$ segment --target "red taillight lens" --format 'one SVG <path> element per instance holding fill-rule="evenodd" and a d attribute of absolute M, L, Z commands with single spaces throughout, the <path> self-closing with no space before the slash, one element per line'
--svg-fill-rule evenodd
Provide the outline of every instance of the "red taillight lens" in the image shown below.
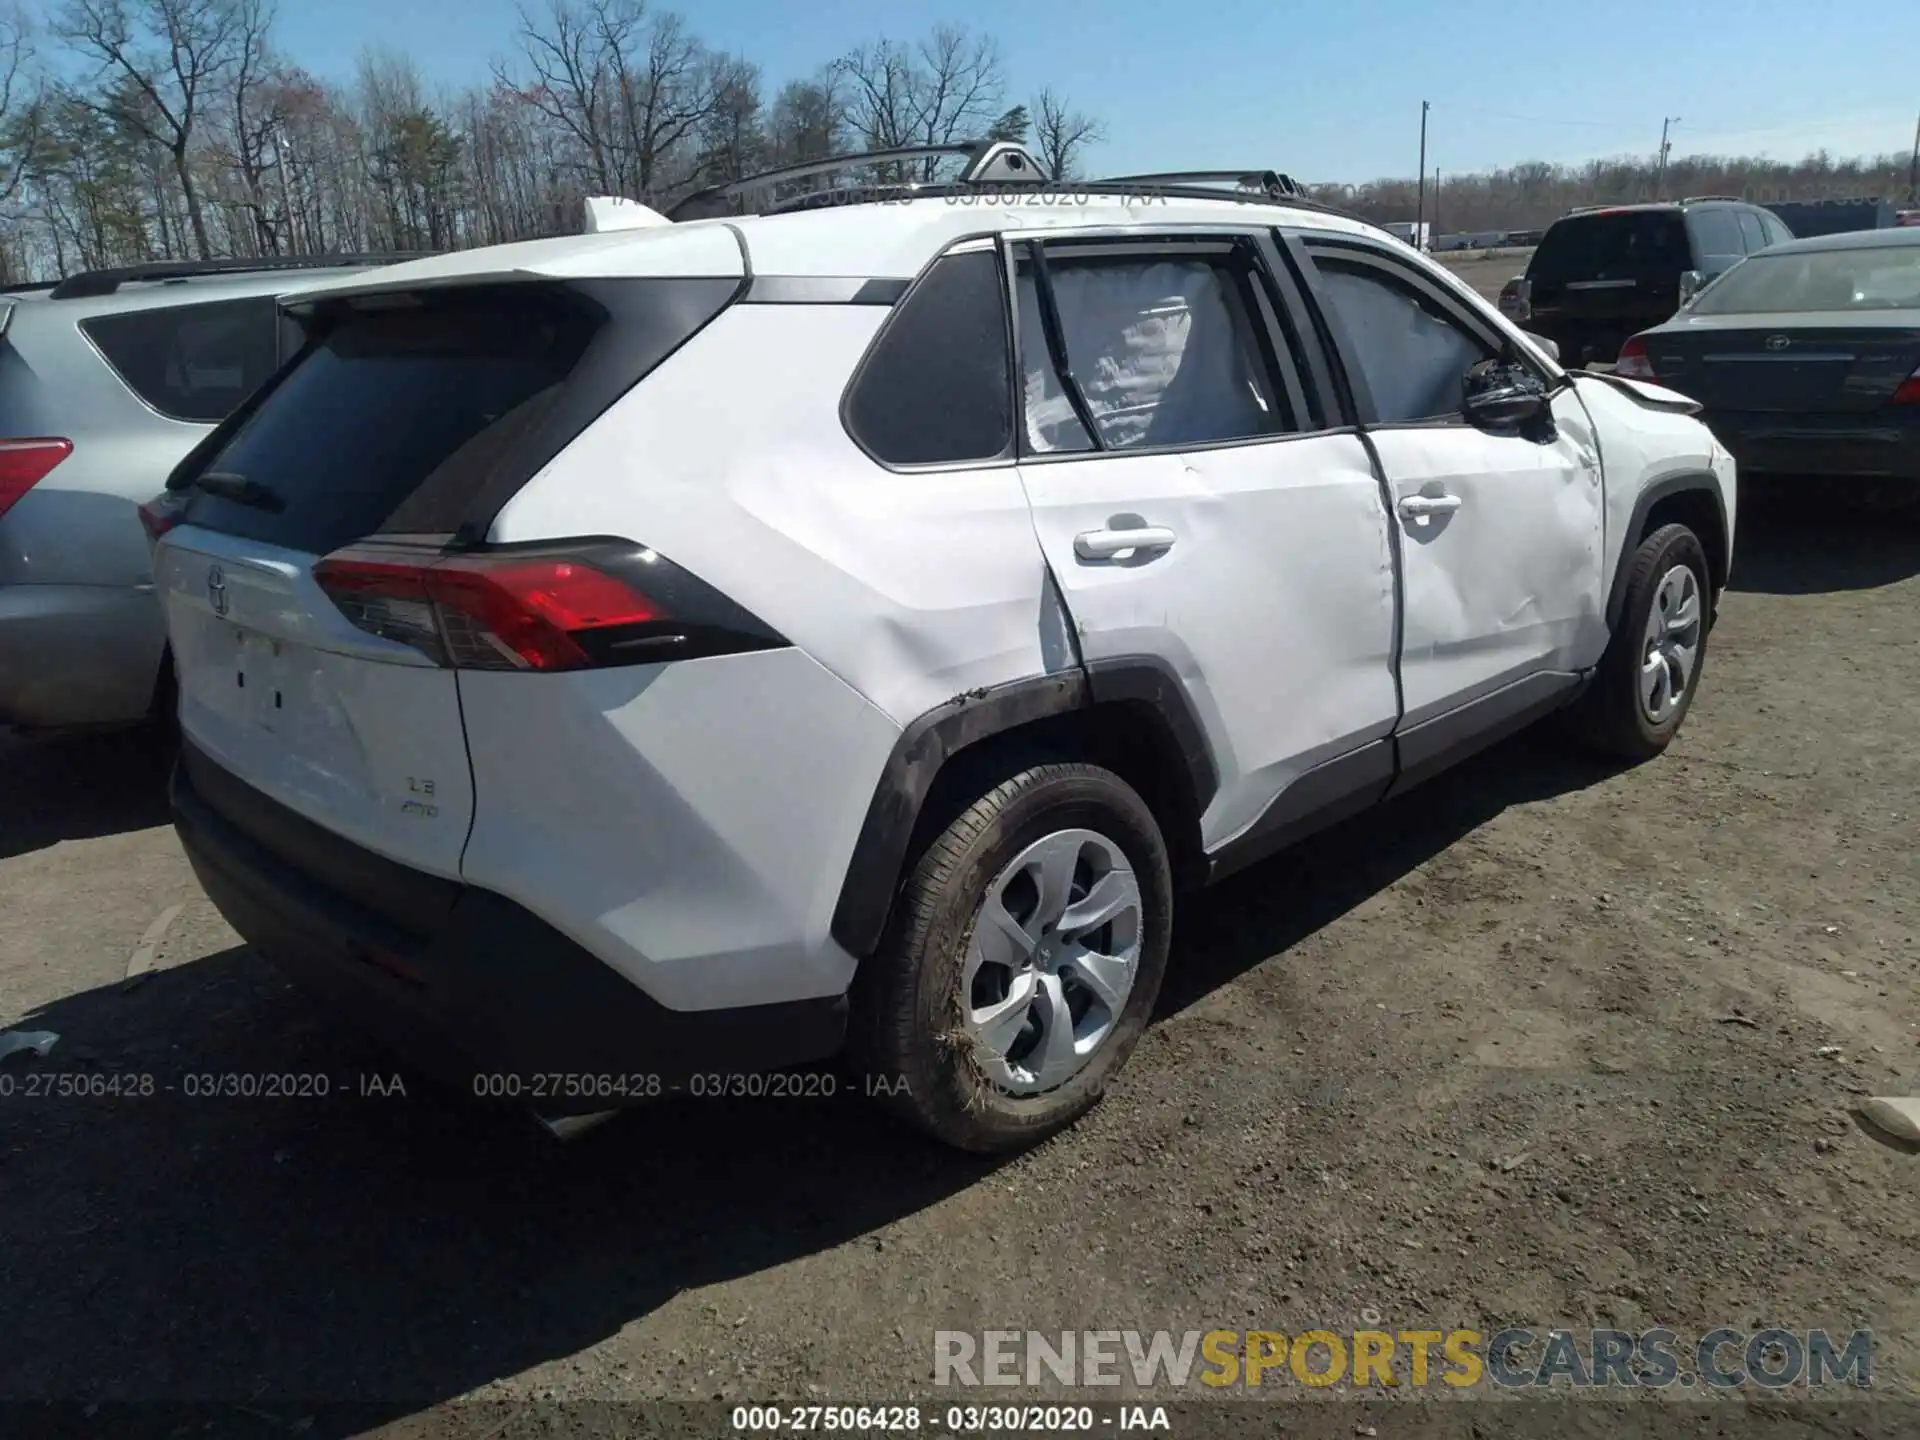
<path fill-rule="evenodd" d="M 170 495 L 164 494 L 138 507 L 139 518 L 151 542 L 158 539 L 181 522 L 182 512 L 178 502 Z"/>
<path fill-rule="evenodd" d="M 1892 397 L 1891 403 L 1903 405 L 1920 405 L 1920 370 L 1917 371 L 1899 386 Z"/>
<path fill-rule="evenodd" d="M 342 613 L 361 629 L 413 646 L 444 665 L 465 669 L 569 670 L 597 665 L 595 640 L 611 632 L 666 619 L 666 609 L 625 582 L 575 557 L 457 556 L 417 564 L 347 551 L 325 558 L 314 567 L 315 579 Z"/>
<path fill-rule="evenodd" d="M 1628 378 L 1650 381 L 1656 379 L 1656 373 L 1647 352 L 1644 339 L 1637 335 L 1628 339 L 1622 347 L 1615 368 L 1615 374 Z"/>
<path fill-rule="evenodd" d="M 0 441 L 0 515 L 4 515 L 14 504 L 73 451 L 72 441 L 64 438 L 26 438 Z"/>

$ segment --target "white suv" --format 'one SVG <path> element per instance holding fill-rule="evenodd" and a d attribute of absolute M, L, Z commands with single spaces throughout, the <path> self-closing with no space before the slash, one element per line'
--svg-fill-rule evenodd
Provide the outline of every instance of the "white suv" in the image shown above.
<path fill-rule="evenodd" d="M 182 465 L 155 564 L 181 680 L 177 828 L 210 897 L 257 948 L 467 1090 L 572 1115 L 851 1051 L 867 1087 L 947 1142 L 984 1151 L 1028 1144 L 1083 1114 L 1125 1060 L 1155 1007 L 1181 885 L 1214 879 L 1413 784 L 1548 711 L 1571 705 L 1584 733 L 1627 757 L 1658 754 L 1684 718 L 1731 557 L 1735 468 L 1680 396 L 1623 379 L 1574 375 L 1445 271 L 1378 230 L 1294 198 L 1166 181 L 1008 192 L 968 179 L 907 200 L 683 223 L 476 250 L 368 272 L 294 297 L 309 338 L 299 356 Z"/>

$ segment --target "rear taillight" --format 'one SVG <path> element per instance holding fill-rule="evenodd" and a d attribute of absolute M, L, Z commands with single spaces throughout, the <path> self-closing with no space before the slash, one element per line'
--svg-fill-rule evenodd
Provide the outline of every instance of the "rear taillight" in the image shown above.
<path fill-rule="evenodd" d="M 1916 371 L 1898 387 L 1891 399 L 1891 403 L 1902 405 L 1920 405 L 1920 369 Z"/>
<path fill-rule="evenodd" d="M 1627 378 L 1650 381 L 1656 379 L 1656 373 L 1647 352 L 1644 338 L 1637 336 L 1629 338 L 1622 346 L 1615 368 L 1614 374 Z"/>
<path fill-rule="evenodd" d="M 0 515 L 4 515 L 14 504 L 73 451 L 72 441 L 64 438 L 26 438 L 0 441 Z"/>
<path fill-rule="evenodd" d="M 151 543 L 182 522 L 185 506 L 172 494 L 164 493 L 154 499 L 138 507 L 139 517 Z"/>
<path fill-rule="evenodd" d="M 315 580 L 345 617 L 364 631 L 411 646 L 444 666 L 458 669 L 560 671 L 690 658 L 778 646 L 787 642 L 746 612 L 650 549 L 621 542 L 591 542 L 584 545 L 426 555 L 375 545 L 354 546 L 321 559 L 314 567 Z"/>

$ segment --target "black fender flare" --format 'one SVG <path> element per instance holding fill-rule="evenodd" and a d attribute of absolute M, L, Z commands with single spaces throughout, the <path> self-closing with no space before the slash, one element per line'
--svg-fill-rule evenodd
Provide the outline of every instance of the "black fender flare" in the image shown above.
<path fill-rule="evenodd" d="M 882 769 L 851 857 L 829 928 L 835 941 L 857 959 L 872 954 L 881 942 L 922 810 L 944 765 L 953 757 L 983 741 L 1051 717 L 1106 704 L 1135 704 L 1153 711 L 1179 753 L 1199 809 L 1203 810 L 1218 788 L 1218 771 L 1184 686 L 1167 662 L 1151 656 L 1102 659 L 1073 669 L 961 693 L 906 725 Z"/>
<path fill-rule="evenodd" d="M 1721 557 L 1723 576 L 1731 573 L 1732 555 L 1732 536 L 1727 520 L 1725 500 L 1717 477 L 1709 472 L 1689 472 L 1668 477 L 1648 487 L 1637 497 L 1625 530 L 1606 601 L 1605 618 L 1609 634 L 1616 630 L 1625 601 L 1627 582 L 1640 536 L 1655 505 L 1676 495 L 1697 492 L 1705 494 L 1713 503 L 1718 514 L 1724 551 Z M 1711 545 L 1711 537 L 1701 536 L 1703 547 Z"/>

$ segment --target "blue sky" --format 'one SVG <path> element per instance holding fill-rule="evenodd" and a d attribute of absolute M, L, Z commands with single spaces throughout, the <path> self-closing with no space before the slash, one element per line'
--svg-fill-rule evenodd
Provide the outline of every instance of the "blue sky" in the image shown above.
<path fill-rule="evenodd" d="M 1560 161 L 1657 149 L 1663 116 L 1680 115 L 1674 148 L 1798 156 L 1823 147 L 1838 155 L 1910 148 L 1920 107 L 1913 0 L 1832 5 L 1796 0 L 1577 0 L 1377 0 L 1166 7 L 1155 0 L 1106 0 L 1101 6 L 984 0 L 904 4 L 865 0 L 708 0 L 681 8 L 692 30 L 712 46 L 740 51 L 761 64 L 769 91 L 857 44 L 884 34 L 908 40 L 949 19 L 1000 38 L 1013 100 L 1051 85 L 1106 122 L 1108 141 L 1090 160 L 1108 172 L 1263 164 L 1318 183 L 1414 173 L 1421 99 L 1430 100 L 1428 168 L 1466 171 L 1536 159 Z M 281 49 L 322 77 L 348 79 L 363 48 L 376 43 L 411 53 L 432 82 L 459 85 L 484 78 L 490 60 L 512 54 L 515 0 L 280 0 L 276 36 Z"/>

